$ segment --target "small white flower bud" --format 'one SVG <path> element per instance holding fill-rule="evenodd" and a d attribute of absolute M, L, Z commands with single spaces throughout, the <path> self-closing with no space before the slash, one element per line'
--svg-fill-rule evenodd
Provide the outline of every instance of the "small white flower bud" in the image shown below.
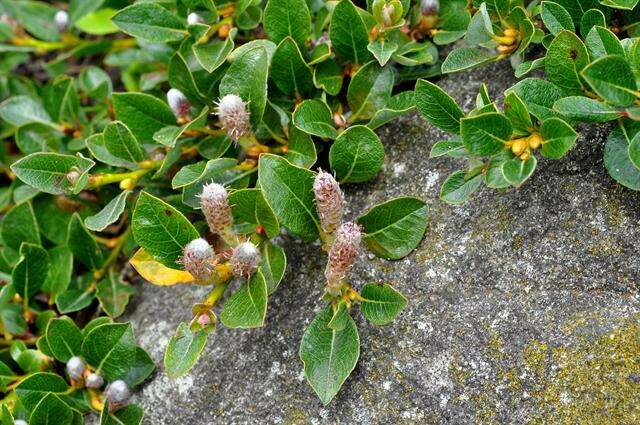
<path fill-rule="evenodd" d="M 361 248 L 361 232 L 359 226 L 352 222 L 347 222 L 342 224 L 336 232 L 335 239 L 329 251 L 328 260 L 325 272 L 325 276 L 327 281 L 326 290 L 332 295 L 337 295 L 344 280 L 360 254 Z"/>
<path fill-rule="evenodd" d="M 124 404 L 129 399 L 130 395 L 130 390 L 127 385 L 123 380 L 116 380 L 108 385 L 105 390 L 105 394 L 106 398 L 112 407 L 116 406 L 120 406 Z"/>
<path fill-rule="evenodd" d="M 67 173 L 66 177 L 69 183 L 73 186 L 75 186 L 78 182 L 80 178 L 81 174 L 76 170 L 72 170 Z"/>
<path fill-rule="evenodd" d="M 233 219 L 230 206 L 228 202 L 228 194 L 226 189 L 221 184 L 213 183 L 204 185 L 203 190 L 200 196 L 201 206 L 204 215 L 211 231 L 216 234 L 224 237 L 230 232 Z"/>
<path fill-rule="evenodd" d="M 333 233 L 341 222 L 343 213 L 343 206 L 344 200 L 343 195 L 338 183 L 331 174 L 320 170 L 316 176 L 314 182 L 313 189 L 315 197 L 316 205 L 322 228 L 327 233 Z"/>
<path fill-rule="evenodd" d="M 437 15 L 439 12 L 440 7 L 440 3 L 439 0 L 421 0 L 420 3 L 421 9 L 421 13 L 424 15 Z"/>
<path fill-rule="evenodd" d="M 241 137 L 249 135 L 251 132 L 250 115 L 243 100 L 238 95 L 232 94 L 225 95 L 219 102 L 217 109 L 217 114 L 229 137 L 235 141 L 238 141 Z"/>
<path fill-rule="evenodd" d="M 201 16 L 194 12 L 191 12 L 187 17 L 187 21 L 188 25 L 192 25 L 204 23 L 204 21 Z"/>
<path fill-rule="evenodd" d="M 257 268 L 261 259 L 260 254 L 256 246 L 250 242 L 243 242 L 234 249 L 230 262 L 232 268 L 235 276 L 248 278 Z"/>
<path fill-rule="evenodd" d="M 24 420 L 20 419 L 16 419 L 15 421 L 14 419 L 14 425 L 28 425 L 28 423 Z"/>
<path fill-rule="evenodd" d="M 104 381 L 103 377 L 96 373 L 90 373 L 87 377 L 85 381 L 85 385 L 87 388 L 94 389 L 98 389 L 103 385 Z"/>
<path fill-rule="evenodd" d="M 75 356 L 69 359 L 66 365 L 66 370 L 70 378 L 74 380 L 81 380 L 85 369 L 84 361 L 79 357 Z"/>
<path fill-rule="evenodd" d="M 54 21 L 56 28 L 59 32 L 64 32 L 67 28 L 69 17 L 67 12 L 63 10 L 58 10 L 54 16 Z"/>
<path fill-rule="evenodd" d="M 190 106 L 187 97 L 179 90 L 172 88 L 167 92 L 167 101 L 171 109 L 177 118 L 183 118 L 188 114 Z"/>
<path fill-rule="evenodd" d="M 185 269 L 199 281 L 202 282 L 207 281 L 211 274 L 213 269 L 211 264 L 214 258 L 214 253 L 212 248 L 206 240 L 202 238 L 191 240 L 184 248 L 181 262 Z"/>

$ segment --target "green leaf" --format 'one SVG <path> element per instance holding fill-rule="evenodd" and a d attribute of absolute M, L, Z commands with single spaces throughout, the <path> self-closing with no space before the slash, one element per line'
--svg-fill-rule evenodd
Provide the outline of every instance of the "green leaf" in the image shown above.
<path fill-rule="evenodd" d="M 307 4 L 304 0 L 269 0 L 264 11 L 264 30 L 273 42 L 279 43 L 287 37 L 291 37 L 299 47 L 304 47 L 306 39 L 311 35 L 311 18 Z"/>
<path fill-rule="evenodd" d="M 131 131 L 137 139 L 143 143 L 149 143 L 153 138 L 154 133 L 166 126 L 175 125 L 176 121 L 174 114 L 165 102 L 153 96 L 142 93 L 113 93 L 113 105 L 117 119 L 123 122 Z"/>
<path fill-rule="evenodd" d="M 15 380 L 19 378 L 5 363 L 0 361 L 0 388 L 2 391 L 6 391 L 8 385 Z M 13 421 L 8 424 L 13 425 Z M 4 425 L 4 421 L 2 424 Z"/>
<path fill-rule="evenodd" d="M 41 191 L 52 194 L 65 194 L 72 193 L 77 194 L 85 187 L 88 181 L 88 171 L 92 168 L 95 163 L 91 160 L 80 156 L 65 155 L 49 152 L 42 152 L 28 155 L 24 157 L 12 164 L 11 169 L 21 181 Z M 66 177 L 70 171 L 77 171 L 80 175 L 75 185 L 72 185 Z"/>
<path fill-rule="evenodd" d="M 308 93 L 313 89 L 313 77 L 310 69 L 304 61 L 299 49 L 294 40 L 290 37 L 286 37 L 279 44 L 273 56 L 272 64 L 270 70 L 270 77 L 282 92 L 289 95 L 294 95 L 299 98 Z"/>
<path fill-rule="evenodd" d="M 117 317 L 123 314 L 131 296 L 137 292 L 131 286 L 120 281 L 119 276 L 114 273 L 113 269 L 110 269 L 108 275 L 101 280 L 96 286 L 96 296 L 100 303 L 102 310 L 109 316 L 113 318 Z"/>
<path fill-rule="evenodd" d="M 637 99 L 638 95 L 635 78 L 629 63 L 622 57 L 615 55 L 600 58 L 590 64 L 582 71 L 582 75 L 596 93 L 608 103 L 617 106 L 629 106 Z"/>
<path fill-rule="evenodd" d="M 334 7 L 329 31 L 332 47 L 336 54 L 344 59 L 357 64 L 363 64 L 369 61 L 371 57 L 371 53 L 366 49 L 369 42 L 367 29 L 363 20 L 357 9 L 350 0 L 342 0 Z"/>
<path fill-rule="evenodd" d="M 351 111 L 351 115 L 348 119 L 352 122 L 357 119 L 364 120 L 372 118 L 378 110 L 384 107 L 390 99 L 394 81 L 394 77 L 393 72 L 390 67 L 380 67 L 377 62 L 372 61 L 360 68 L 352 78 L 347 91 L 347 101 Z"/>
<path fill-rule="evenodd" d="M 327 307 L 320 312 L 306 330 L 301 341 L 299 354 L 304 365 L 305 377 L 324 405 L 328 404 L 338 392 L 343 383 L 354 369 L 360 355 L 360 342 L 358 332 L 353 319 L 349 316 L 343 330 L 332 330 L 328 325 L 332 318 L 333 314 L 331 307 Z"/>
<path fill-rule="evenodd" d="M 472 154 L 480 156 L 486 156 L 495 154 L 505 147 L 506 142 L 511 138 L 513 130 L 510 122 L 506 116 L 499 113 L 490 112 L 461 119 L 461 136 L 466 149 Z"/>
<path fill-rule="evenodd" d="M 144 412 L 142 408 L 136 405 L 130 404 L 119 409 L 114 412 L 110 412 L 109 403 L 106 402 L 100 416 L 100 425 L 141 425 L 144 417 Z"/>
<path fill-rule="evenodd" d="M 113 16 L 112 21 L 124 32 L 135 37 L 145 40 L 159 43 L 164 42 L 179 41 L 187 35 L 183 22 L 180 18 L 158 4 L 149 2 L 143 2 L 134 4 L 121 10 Z"/>
<path fill-rule="evenodd" d="M 375 129 L 409 112 L 414 109 L 414 93 L 411 91 L 404 91 L 392 96 L 384 107 L 376 112 L 367 125 L 371 129 Z"/>
<path fill-rule="evenodd" d="M 600 4 L 617 9 L 628 10 L 633 10 L 636 6 L 638 4 L 638 0 L 600 0 Z"/>
<path fill-rule="evenodd" d="M 563 30 L 575 31 L 575 27 L 571 16 L 564 7 L 554 2 L 548 1 L 543 1 L 541 4 L 541 17 L 545 25 L 551 34 L 556 35 Z"/>
<path fill-rule="evenodd" d="M 536 167 L 537 163 L 536 157 L 532 155 L 526 160 L 521 160 L 518 156 L 512 159 L 503 163 L 502 168 L 503 174 L 506 180 L 512 185 L 517 187 L 522 185 L 533 173 Z"/>
<path fill-rule="evenodd" d="M 562 91 L 551 82 L 537 78 L 528 78 L 519 82 L 504 93 L 507 94 L 512 91 L 515 92 L 526 105 L 530 113 L 540 120 L 544 120 L 557 115 L 552 109 L 555 102 L 563 97 Z"/>
<path fill-rule="evenodd" d="M 55 26 L 54 16 L 57 11 L 55 7 L 40 1 L 19 1 L 3 1 L 3 7 L 5 11 L 11 11 L 11 15 L 30 33 L 41 40 L 50 41 L 56 41 L 60 40 L 60 36 Z"/>
<path fill-rule="evenodd" d="M 331 319 L 327 325 L 330 329 L 338 331 L 343 330 L 347 325 L 349 320 L 350 314 L 349 310 L 346 306 L 346 303 L 343 301 L 339 301 L 337 305 L 332 304 L 332 308 L 333 314 Z"/>
<path fill-rule="evenodd" d="M 556 118 L 551 118 L 543 122 L 540 128 L 540 134 L 543 139 L 541 150 L 541 154 L 545 157 L 555 159 L 560 158 L 566 154 L 574 145 L 578 137 L 578 135 L 574 129 L 563 120 Z"/>
<path fill-rule="evenodd" d="M 327 93 L 334 96 L 338 95 L 342 87 L 343 81 L 343 71 L 341 67 L 333 61 L 325 61 L 316 65 L 313 72 L 313 78 L 315 87 L 322 89 Z"/>
<path fill-rule="evenodd" d="M 29 423 L 33 425 L 71 425 L 75 423 L 76 415 L 80 415 L 73 410 L 55 394 L 49 393 L 42 398 L 34 408 L 29 419 Z"/>
<path fill-rule="evenodd" d="M 299 129 L 307 133 L 320 137 L 334 139 L 337 135 L 337 130 L 334 128 L 331 111 L 324 101 L 317 99 L 308 99 L 299 104 L 295 110 L 292 119 L 295 126 Z"/>
<path fill-rule="evenodd" d="M 246 188 L 249 182 L 249 177 L 253 172 L 253 170 L 243 171 L 236 168 L 237 160 L 230 158 L 218 158 L 213 160 L 207 161 L 200 176 L 194 182 L 184 186 L 183 190 L 182 199 L 183 203 L 194 208 L 200 208 L 200 200 L 198 196 L 201 194 L 204 184 L 213 181 L 230 188 Z"/>
<path fill-rule="evenodd" d="M 195 364 L 200 356 L 206 344 L 208 336 L 208 332 L 203 329 L 195 331 L 190 330 L 188 324 L 183 322 L 179 326 L 167 345 L 164 356 L 164 365 L 165 371 L 170 378 L 174 378 L 182 376 L 189 372 Z"/>
<path fill-rule="evenodd" d="M 583 87 L 579 73 L 589 64 L 589 55 L 584 44 L 574 33 L 565 30 L 560 32 L 549 46 L 545 61 L 545 67 L 549 81 L 565 91 L 569 94 L 578 94 L 582 93 Z"/>
<path fill-rule="evenodd" d="M 624 186 L 636 191 L 640 191 L 640 170 L 635 166 L 630 157 L 630 146 L 632 141 L 640 131 L 640 123 L 628 120 L 622 120 L 620 125 L 610 132 L 605 145 L 604 160 L 605 167 L 612 178 L 616 181 Z"/>
<path fill-rule="evenodd" d="M 45 292 L 50 293 L 53 298 L 67 289 L 71 280 L 71 277 L 73 269 L 73 257 L 71 251 L 65 245 L 52 248 L 48 250 L 48 254 L 50 261 L 50 268 L 48 277 L 42 289 Z"/>
<path fill-rule="evenodd" d="M 460 119 L 465 115 L 453 98 L 438 86 L 426 80 L 418 80 L 415 89 L 415 102 L 418 109 L 423 116 L 432 124 L 450 133 L 456 134 L 460 134 Z"/>
<path fill-rule="evenodd" d="M 149 355 L 143 348 L 136 346 L 135 348 L 133 362 L 127 371 L 126 375 L 122 379 L 131 387 L 137 386 L 148 378 L 155 368 L 154 362 Z"/>
<path fill-rule="evenodd" d="M 530 134 L 533 128 L 533 124 L 528 110 L 524 103 L 515 92 L 509 92 L 505 97 L 504 113 L 512 124 L 514 132 L 520 135 L 526 135 Z"/>
<path fill-rule="evenodd" d="M 215 39 L 211 42 L 207 44 L 198 44 L 194 43 L 192 46 L 192 50 L 196 59 L 207 72 L 211 73 L 224 64 L 228 56 L 234 50 L 234 39 L 238 29 L 233 28 L 226 39 L 223 40 Z"/>
<path fill-rule="evenodd" d="M 280 233 L 280 228 L 278 220 L 271 208 L 264 198 L 261 190 L 256 188 L 242 189 L 234 191 L 229 195 L 229 204 L 232 205 L 232 211 L 235 222 L 248 223 L 261 226 L 268 238 L 272 238 L 276 236 Z"/>
<path fill-rule="evenodd" d="M 311 167 L 317 161 L 317 154 L 315 145 L 310 135 L 303 131 L 293 125 L 289 127 L 289 143 L 287 151 L 284 156 L 288 161 L 295 165 L 305 168 Z"/>
<path fill-rule="evenodd" d="M 30 202 L 26 202 L 14 206 L 6 213 L 3 219 L 0 231 L 4 245 L 12 248 L 18 250 L 23 242 L 37 245 L 41 245 L 38 223 L 37 223 L 33 208 Z"/>
<path fill-rule="evenodd" d="M 254 127 L 258 125 L 262 119 L 266 105 L 267 93 L 267 82 L 269 63 L 269 57 L 267 51 L 264 47 L 256 47 L 247 50 L 234 60 L 223 77 L 220 84 L 220 97 L 230 94 L 235 94 L 241 97 L 244 102 L 248 102 L 251 123 Z"/>
<path fill-rule="evenodd" d="M 449 140 L 442 140 L 437 142 L 432 146 L 429 157 L 434 158 L 440 157 L 446 155 L 452 157 L 456 157 L 467 154 L 461 139 L 459 136 L 455 136 Z"/>
<path fill-rule="evenodd" d="M 42 247 L 24 242 L 20 248 L 20 260 L 13 269 L 12 274 L 12 283 L 17 293 L 27 300 L 37 294 L 45 282 L 49 271 L 50 264 L 47 252 Z"/>
<path fill-rule="evenodd" d="M 375 177 L 378 173 L 384 161 L 384 147 L 375 133 L 366 126 L 358 125 L 349 128 L 338 136 L 330 149 L 329 158 L 331 168 L 336 174 L 337 179 L 342 183 L 356 183 L 368 181 Z"/>
<path fill-rule="evenodd" d="M 470 48 L 459 48 L 455 49 L 450 53 L 442 64 L 441 70 L 442 74 L 458 72 L 480 66 L 496 59 L 496 55 L 487 50 L 472 47 Z"/>
<path fill-rule="evenodd" d="M 640 170 L 640 133 L 636 133 L 630 141 L 628 147 L 628 152 L 629 158 L 631 162 L 634 166 Z"/>
<path fill-rule="evenodd" d="M 456 171 L 449 176 L 442 185 L 440 193 L 440 198 L 446 202 L 452 204 L 462 204 L 468 201 L 471 194 L 477 190 L 482 182 L 482 175 L 477 175 L 467 179 L 467 173 L 463 171 Z"/>
<path fill-rule="evenodd" d="M 260 268 L 267 284 L 267 291 L 269 295 L 275 291 L 284 276 L 287 264 L 285 252 L 283 248 L 268 241 L 261 244 L 261 254 L 262 260 Z"/>
<path fill-rule="evenodd" d="M 180 212 L 170 205 L 146 192 L 142 192 L 139 197 L 132 218 L 132 226 L 134 238 L 139 245 L 157 261 L 170 268 L 181 269 L 177 262 L 182 256 L 183 247 L 192 240 L 199 238 L 199 234 L 190 222 Z"/>
<path fill-rule="evenodd" d="M 226 300 L 220 313 L 221 322 L 228 328 L 249 328 L 262 327 L 266 316 L 268 292 L 265 279 L 260 270 L 258 270 L 237 290 Z"/>
<path fill-rule="evenodd" d="M 94 231 L 102 231 L 109 225 L 117 221 L 125 209 L 127 196 L 132 192 L 130 191 L 124 191 L 114 198 L 101 210 L 97 214 L 87 217 L 84 222 L 88 229 Z"/>
<path fill-rule="evenodd" d="M 136 354 L 136 349 L 135 340 L 131 324 L 127 323 L 113 323 L 98 326 L 91 330 L 85 337 L 81 347 L 81 353 L 86 362 L 108 381 L 112 381 L 126 377 L 134 362 Z"/>
<path fill-rule="evenodd" d="M 376 39 L 368 44 L 367 48 L 374 56 L 378 62 L 380 66 L 384 66 L 388 62 L 391 57 L 398 49 L 398 44 L 394 42 L 383 39 Z"/>
<path fill-rule="evenodd" d="M 108 124 L 105 128 L 103 133 L 104 143 L 105 147 L 110 154 L 125 161 L 129 169 L 138 169 L 137 163 L 143 161 L 147 157 L 146 153 L 142 148 L 127 126 L 123 123 L 119 121 L 115 121 Z"/>
<path fill-rule="evenodd" d="M 621 116 L 620 111 L 597 100 L 581 96 L 570 96 L 562 98 L 555 102 L 554 106 L 554 110 L 561 114 L 569 119 L 589 123 L 606 122 L 614 120 Z"/>
<path fill-rule="evenodd" d="M 67 76 L 60 76 L 48 84 L 45 88 L 43 96 L 45 109 L 47 110 L 53 121 L 57 122 L 64 121 L 73 121 L 77 119 L 79 107 L 79 101 L 76 87 L 72 78 Z"/>
<path fill-rule="evenodd" d="M 200 100 L 206 98 L 200 91 L 189 66 L 180 52 L 176 52 L 171 58 L 168 65 L 168 79 L 170 86 L 181 91 L 189 100 Z"/>
<path fill-rule="evenodd" d="M 40 102 L 36 101 L 32 97 L 24 95 L 11 97 L 0 104 L 0 117 L 7 122 L 15 127 L 19 127 L 26 124 L 37 123 L 53 126 L 54 125 L 49 115 Z"/>
<path fill-rule="evenodd" d="M 293 233 L 305 241 L 312 241 L 318 238 L 319 222 L 315 206 L 314 196 L 312 191 L 315 173 L 291 164 L 286 160 L 278 156 L 269 154 L 262 154 L 259 161 L 259 184 L 267 201 L 273 209 L 281 224 L 287 228 Z"/>
<path fill-rule="evenodd" d="M 92 270 L 98 270 L 102 265 L 103 256 L 100 248 L 95 240 L 94 236 L 86 229 L 78 213 L 74 214 L 69 222 L 67 234 L 67 240 L 66 244 L 73 254 L 76 259 Z"/>
<path fill-rule="evenodd" d="M 50 320 L 46 329 L 46 336 L 51 352 L 58 361 L 65 363 L 72 357 L 80 354 L 83 337 L 81 331 L 69 317 L 65 316 Z"/>
<path fill-rule="evenodd" d="M 201 129 L 206 126 L 207 118 L 209 115 L 209 107 L 204 107 L 198 115 L 189 122 L 179 127 L 175 125 L 164 127 L 153 134 L 153 140 L 169 148 L 174 148 L 181 137 L 190 130 L 194 130 Z M 227 138 L 227 136 L 222 136 L 223 138 Z"/>
<path fill-rule="evenodd" d="M 55 301 L 58 311 L 63 314 L 79 311 L 88 307 L 93 302 L 95 295 L 93 290 L 89 291 L 81 289 L 68 289 L 68 290 L 57 295 Z"/>
<path fill-rule="evenodd" d="M 30 375 L 25 378 L 16 386 L 15 391 L 22 404 L 27 411 L 32 411 L 47 394 L 54 393 L 62 393 L 68 390 L 68 385 L 64 379 L 58 374 L 41 372 Z"/>
<path fill-rule="evenodd" d="M 591 55 L 591 51 L 589 47 L 589 43 L 586 39 L 593 27 L 597 26 L 602 27 L 606 27 L 606 18 L 603 12 L 597 9 L 589 9 L 582 17 L 580 23 L 580 33 L 583 39 L 585 39 L 585 43 Z"/>
<path fill-rule="evenodd" d="M 75 23 L 76 28 L 86 33 L 94 35 L 104 35 L 118 32 L 119 28 L 113 23 L 112 19 L 117 10 L 110 8 L 103 8 L 85 15 Z"/>
<path fill-rule="evenodd" d="M 406 306 L 407 300 L 402 294 L 394 289 L 391 285 L 387 284 L 382 285 L 374 283 L 367 283 L 361 290 L 360 295 L 364 298 L 361 302 L 361 310 L 366 319 L 376 325 L 386 325 L 395 319 Z"/>
<path fill-rule="evenodd" d="M 399 197 L 374 206 L 364 215 L 358 218 L 358 223 L 363 226 L 364 232 L 363 241 L 369 250 L 378 256 L 387 259 L 396 260 L 406 256 L 419 245 L 425 232 L 428 219 L 428 210 L 425 202 L 417 198 L 409 197 Z"/>
<path fill-rule="evenodd" d="M 617 36 L 607 28 L 600 26 L 593 26 L 585 38 L 585 44 L 593 61 L 594 59 L 608 55 L 619 55 L 623 57 L 625 56 L 624 49 Z"/>

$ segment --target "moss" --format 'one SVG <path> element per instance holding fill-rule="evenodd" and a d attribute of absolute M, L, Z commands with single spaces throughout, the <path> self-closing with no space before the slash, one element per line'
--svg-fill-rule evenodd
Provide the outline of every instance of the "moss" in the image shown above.
<path fill-rule="evenodd" d="M 303 410 L 294 408 L 288 411 L 283 421 L 282 420 L 283 425 L 303 425 L 310 424 L 311 422 Z"/>

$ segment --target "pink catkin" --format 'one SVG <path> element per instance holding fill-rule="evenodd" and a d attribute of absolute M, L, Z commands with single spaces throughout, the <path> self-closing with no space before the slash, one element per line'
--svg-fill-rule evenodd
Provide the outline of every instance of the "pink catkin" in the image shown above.
<path fill-rule="evenodd" d="M 332 233 L 335 231 L 342 219 L 344 199 L 343 195 L 338 183 L 331 174 L 320 170 L 315 178 L 313 188 L 316 203 L 316 207 L 320 220 L 322 229 L 327 233 Z"/>
<path fill-rule="evenodd" d="M 200 196 L 201 207 L 206 220 L 212 233 L 223 236 L 227 234 L 231 229 L 233 222 L 231 210 L 228 200 L 228 192 L 222 185 L 215 183 L 211 183 L 205 185 Z"/>
<path fill-rule="evenodd" d="M 229 137 L 233 140 L 237 142 L 241 137 L 251 135 L 250 113 L 247 109 L 246 104 L 238 95 L 232 94 L 226 94 L 219 102 L 216 112 L 223 126 L 226 130 Z"/>
<path fill-rule="evenodd" d="M 261 259 L 260 254 L 256 246 L 250 242 L 243 242 L 234 249 L 230 262 L 234 275 L 240 277 L 248 278 L 256 271 Z"/>
<path fill-rule="evenodd" d="M 209 278 L 213 270 L 212 262 L 214 258 L 214 253 L 212 248 L 207 241 L 201 238 L 199 238 L 192 241 L 185 246 L 183 251 L 183 255 L 181 262 L 187 272 L 188 271 L 197 280 L 201 282 L 206 282 Z"/>
<path fill-rule="evenodd" d="M 325 272 L 325 276 L 327 280 L 326 291 L 333 295 L 337 295 L 343 282 L 360 254 L 361 248 L 361 232 L 359 226 L 352 222 L 346 222 L 341 225 L 336 233 L 335 239 L 329 251 L 328 260 Z"/>

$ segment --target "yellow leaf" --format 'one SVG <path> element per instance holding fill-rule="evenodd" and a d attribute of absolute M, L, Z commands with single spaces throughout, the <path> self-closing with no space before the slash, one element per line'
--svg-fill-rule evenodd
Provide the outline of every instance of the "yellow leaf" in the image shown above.
<path fill-rule="evenodd" d="M 192 275 L 185 271 L 173 269 L 162 264 L 153 259 L 145 250 L 140 248 L 129 261 L 139 274 L 148 281 L 156 285 L 163 286 L 169 286 L 181 283 L 191 283 L 195 280 Z"/>

